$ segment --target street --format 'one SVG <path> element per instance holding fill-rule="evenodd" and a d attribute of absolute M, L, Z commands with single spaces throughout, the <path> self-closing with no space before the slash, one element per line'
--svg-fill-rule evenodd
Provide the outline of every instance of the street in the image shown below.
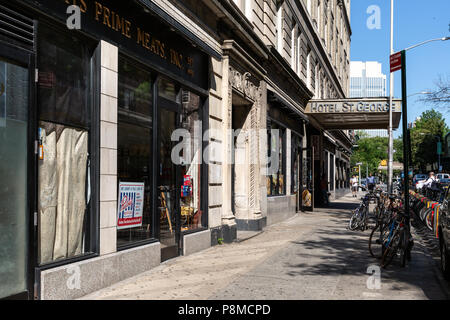
<path fill-rule="evenodd" d="M 442 277 L 438 268 L 439 257 L 429 244 L 425 236 L 413 228 L 413 234 L 415 243 L 412 253 L 412 260 L 405 268 L 401 268 L 397 259 L 385 269 L 380 270 L 379 286 L 367 285 L 376 283 L 371 281 L 372 274 L 369 270 L 377 270 L 379 262 L 369 255 L 367 244 L 370 231 L 348 231 L 347 226 L 352 210 L 360 200 L 349 195 L 333 202 L 330 208 L 318 208 L 314 213 L 301 213 L 286 221 L 265 228 L 263 232 L 245 241 L 216 246 L 193 255 L 176 258 L 165 262 L 151 270 L 86 296 L 80 299 L 129 299 L 133 300 L 156 299 L 166 300 L 177 299 L 197 300 L 214 299 L 228 300 L 255 299 L 295 300 L 312 299 L 354 299 L 409 300 L 448 299 L 449 285 Z"/>

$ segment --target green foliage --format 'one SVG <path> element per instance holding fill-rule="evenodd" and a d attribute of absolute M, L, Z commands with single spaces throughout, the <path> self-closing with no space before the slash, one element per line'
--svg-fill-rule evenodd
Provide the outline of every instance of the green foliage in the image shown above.
<path fill-rule="evenodd" d="M 411 146 L 411 160 L 414 167 L 425 172 L 427 164 L 433 164 L 438 162 L 437 147 L 437 143 L 439 140 L 444 141 L 444 137 L 449 129 L 446 124 L 443 114 L 433 109 L 423 112 L 419 120 L 416 121 L 416 126 L 410 130 Z"/>
<path fill-rule="evenodd" d="M 394 139 L 394 151 L 393 158 L 394 162 L 404 163 L 403 162 L 403 142 L 402 138 L 398 138 L 400 139 Z"/>
<path fill-rule="evenodd" d="M 380 137 L 363 137 L 357 141 L 358 147 L 359 148 L 355 149 L 352 157 L 351 162 L 352 167 L 356 166 L 356 163 L 361 162 L 363 163 L 361 169 L 364 173 L 367 163 L 369 172 L 370 173 L 377 173 L 381 160 L 385 160 L 388 159 L 388 138 Z"/>

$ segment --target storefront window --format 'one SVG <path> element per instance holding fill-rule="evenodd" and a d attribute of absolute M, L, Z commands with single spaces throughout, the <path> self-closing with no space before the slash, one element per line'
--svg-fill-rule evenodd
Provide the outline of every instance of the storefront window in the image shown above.
<path fill-rule="evenodd" d="M 152 97 L 152 86 L 151 75 L 145 68 L 122 57 L 119 57 L 119 74 L 118 125 L 118 195 L 117 232 L 117 246 L 120 247 L 140 241 L 149 239 L 153 236 L 152 223 L 152 186 L 151 181 L 152 163 L 152 130 L 153 126 L 152 117 L 153 108 Z"/>
<path fill-rule="evenodd" d="M 175 83 L 165 79 L 166 78 L 161 78 L 158 82 L 158 92 L 159 96 L 164 98 L 173 102 L 178 102 L 177 95 L 178 91 L 176 87 Z"/>
<path fill-rule="evenodd" d="M 268 121 L 268 131 L 269 155 L 270 159 L 277 159 L 278 164 L 267 177 L 268 180 L 267 185 L 268 189 L 267 191 L 269 196 L 285 195 L 285 168 L 284 164 L 285 158 L 285 135 L 286 129 L 283 127 L 272 121 Z M 277 157 L 273 157 L 274 154 L 277 154 Z"/>
<path fill-rule="evenodd" d="M 301 159 L 301 153 L 302 147 L 301 143 L 302 139 L 301 137 L 294 133 L 292 133 L 291 144 L 292 145 L 291 150 L 292 171 L 291 178 L 292 179 L 291 186 L 291 193 L 295 195 L 298 191 L 299 193 L 300 185 L 300 181 L 301 177 L 300 173 L 301 169 L 300 165 Z"/>
<path fill-rule="evenodd" d="M 67 33 L 61 32 L 42 24 L 39 30 L 40 34 L 38 47 L 39 55 L 39 78 L 38 89 L 39 111 L 39 181 L 38 185 L 39 219 L 39 263 L 43 264 L 80 255 L 91 252 L 92 242 L 89 233 L 92 227 L 90 222 L 91 172 L 89 151 L 91 115 L 90 70 L 93 48 L 88 47 L 85 40 L 81 40 Z"/>
<path fill-rule="evenodd" d="M 199 96 L 188 91 L 182 90 L 182 127 L 189 132 L 190 139 L 188 140 L 189 145 L 186 149 L 188 154 L 184 154 L 183 157 L 186 161 L 186 165 L 181 166 L 182 179 L 181 196 L 181 231 L 197 229 L 202 227 L 202 217 L 203 213 L 201 205 L 201 188 L 202 174 L 201 170 L 202 136 L 201 111 L 201 101 Z"/>

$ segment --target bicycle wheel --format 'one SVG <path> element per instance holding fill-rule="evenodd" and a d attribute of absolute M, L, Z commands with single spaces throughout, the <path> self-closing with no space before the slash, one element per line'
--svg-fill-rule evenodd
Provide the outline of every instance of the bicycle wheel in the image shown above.
<path fill-rule="evenodd" d="M 358 216 L 359 212 L 358 209 L 357 209 L 352 216 L 349 222 L 349 230 L 353 230 L 352 231 L 356 230 L 359 224 L 358 220 Z"/>
<path fill-rule="evenodd" d="M 430 209 L 428 208 L 425 206 L 424 206 L 419 213 L 420 218 L 422 222 L 425 222 L 425 218 L 428 210 Z"/>
<path fill-rule="evenodd" d="M 433 223 L 433 216 L 432 209 L 430 209 L 427 214 L 425 218 L 425 223 L 428 229 L 432 231 L 433 231 L 434 228 Z"/>
<path fill-rule="evenodd" d="M 397 253 L 400 242 L 400 236 L 398 231 L 395 231 L 395 232 L 391 240 L 384 250 L 384 251 L 382 258 L 381 265 L 384 269 L 385 268 L 390 264 Z"/>
<path fill-rule="evenodd" d="M 382 233 L 380 230 L 380 226 L 381 225 L 377 224 L 372 231 L 369 237 L 369 242 L 368 247 L 369 245 L 369 251 L 372 257 L 379 259 L 382 257 L 383 251 L 383 247 L 382 238 L 381 240 Z"/>

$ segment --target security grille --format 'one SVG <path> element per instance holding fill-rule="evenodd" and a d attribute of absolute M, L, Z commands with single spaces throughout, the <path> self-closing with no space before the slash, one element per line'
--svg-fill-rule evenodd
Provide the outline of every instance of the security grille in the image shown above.
<path fill-rule="evenodd" d="M 11 8 L 9 8 L 2 4 L 0 7 L 0 39 L 14 44 L 22 47 L 29 50 L 33 50 L 34 46 L 35 33 L 34 24 L 32 19 L 21 14 Z"/>

